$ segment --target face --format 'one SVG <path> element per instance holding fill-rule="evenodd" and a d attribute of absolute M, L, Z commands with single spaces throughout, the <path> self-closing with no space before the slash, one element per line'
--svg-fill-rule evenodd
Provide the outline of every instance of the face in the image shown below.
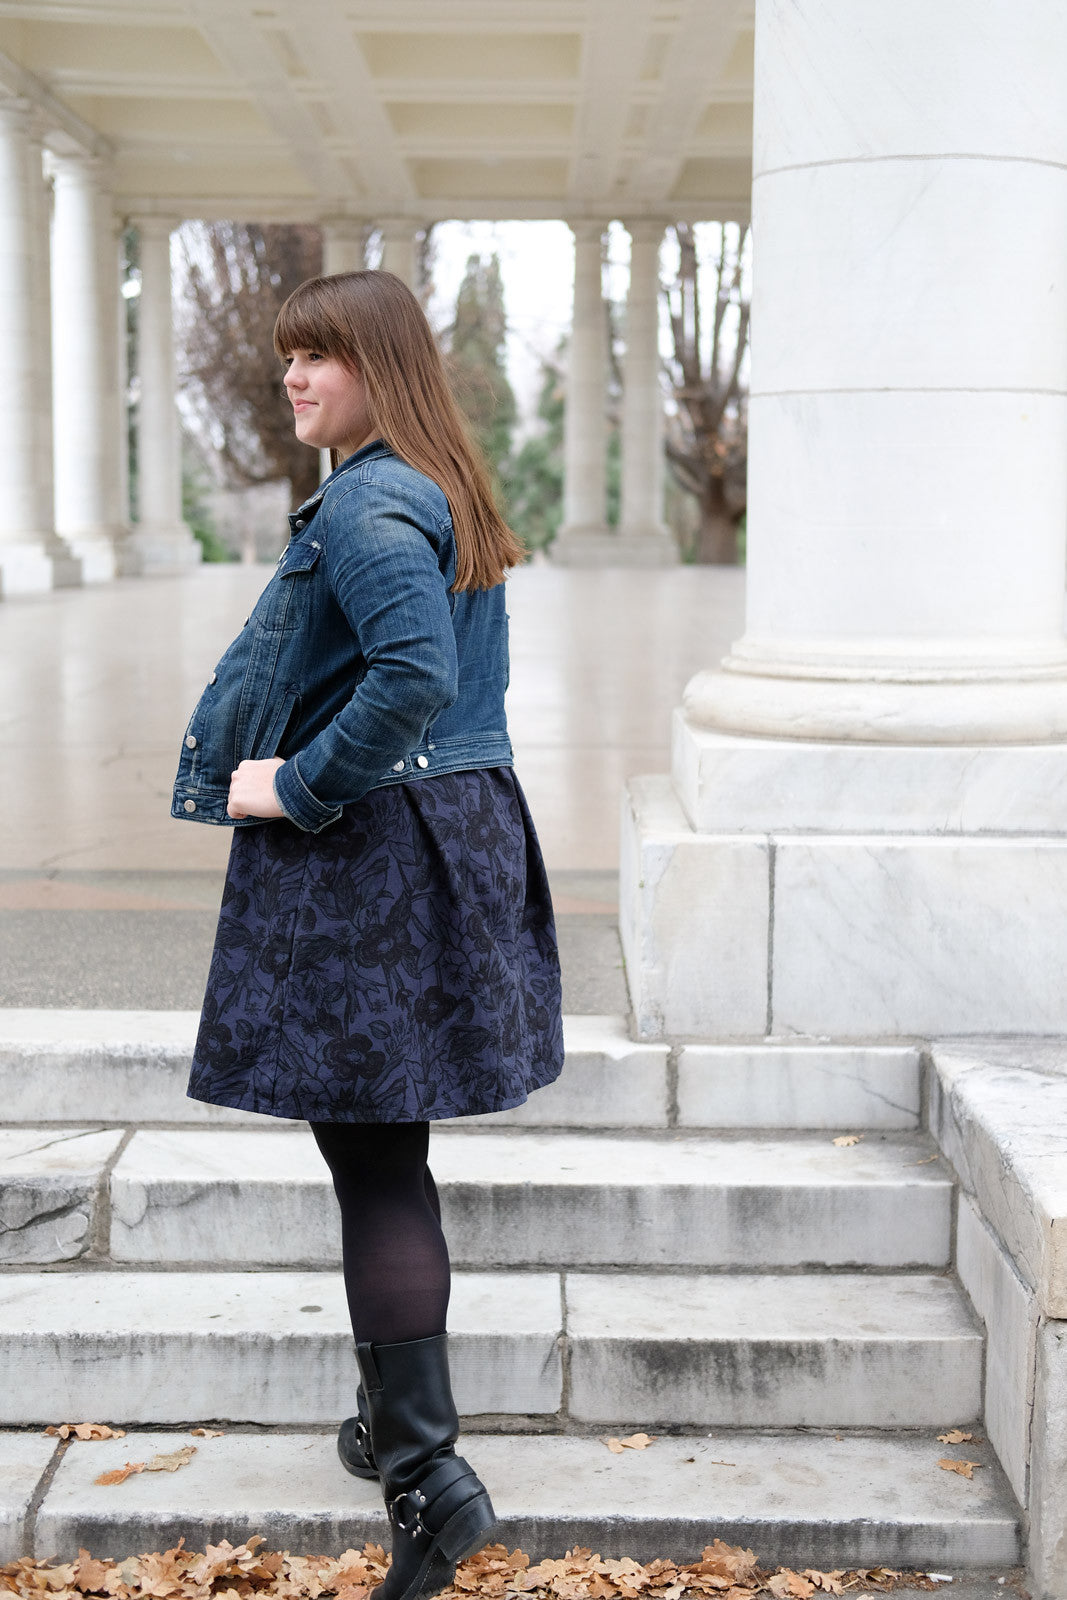
<path fill-rule="evenodd" d="M 345 458 L 374 437 L 362 375 L 344 366 L 335 359 L 311 350 L 298 350 L 287 356 L 284 384 L 293 409 L 296 435 L 303 443 L 322 449 L 333 448 Z"/>

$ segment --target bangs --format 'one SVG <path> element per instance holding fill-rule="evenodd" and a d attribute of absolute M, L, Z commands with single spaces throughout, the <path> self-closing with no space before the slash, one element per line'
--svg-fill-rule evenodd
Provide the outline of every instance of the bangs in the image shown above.
<path fill-rule="evenodd" d="M 281 308 L 274 327 L 273 342 L 277 355 L 283 359 L 298 350 L 311 350 L 351 365 L 355 364 L 355 353 L 352 347 L 352 331 L 343 318 L 337 316 L 336 289 L 332 281 L 320 277 L 308 280 L 292 292 Z"/>

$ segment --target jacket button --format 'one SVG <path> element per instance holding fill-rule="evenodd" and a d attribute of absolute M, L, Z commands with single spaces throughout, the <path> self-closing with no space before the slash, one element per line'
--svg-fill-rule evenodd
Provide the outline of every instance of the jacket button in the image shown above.
<path fill-rule="evenodd" d="M 392 770 L 398 773 L 403 771 L 405 763 L 402 759 L 393 764 Z"/>
<path fill-rule="evenodd" d="M 196 748 L 197 744 L 197 738 L 190 734 L 186 736 L 184 743 L 187 749 L 192 750 Z"/>
<path fill-rule="evenodd" d="M 429 763 L 428 758 L 424 755 L 419 755 L 417 758 L 417 765 L 422 769 L 428 768 Z"/>
<path fill-rule="evenodd" d="M 209 681 L 209 686 L 215 685 L 217 681 L 217 673 L 212 671 Z"/>
<path fill-rule="evenodd" d="M 196 802 L 188 798 L 184 803 L 184 810 L 188 813 L 193 813 L 197 810 Z"/>

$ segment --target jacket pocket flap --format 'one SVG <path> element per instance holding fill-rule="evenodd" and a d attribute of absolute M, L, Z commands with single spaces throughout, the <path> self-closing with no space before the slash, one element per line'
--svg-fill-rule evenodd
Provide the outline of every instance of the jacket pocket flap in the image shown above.
<path fill-rule="evenodd" d="M 320 544 L 312 541 L 302 541 L 290 545 L 284 553 L 277 569 L 277 575 L 282 577 L 309 572 L 315 567 L 322 553 Z"/>

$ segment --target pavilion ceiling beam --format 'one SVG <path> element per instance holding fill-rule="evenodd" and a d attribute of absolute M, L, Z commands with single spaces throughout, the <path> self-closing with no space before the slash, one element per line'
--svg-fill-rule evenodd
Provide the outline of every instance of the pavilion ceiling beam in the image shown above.
<path fill-rule="evenodd" d="M 348 21 L 335 0 L 301 0 L 298 28 L 294 31 L 294 45 L 308 70 L 328 91 L 327 105 L 334 125 L 351 147 L 351 154 L 361 175 L 370 207 L 375 211 L 392 208 L 404 213 L 417 198 L 417 193 L 380 94 L 357 39 L 354 24 Z"/>
<path fill-rule="evenodd" d="M 114 154 L 112 144 L 63 103 L 33 74 L 0 51 L 0 93 L 27 100 L 41 113 L 47 124 L 50 132 L 63 135 L 79 150 L 109 160 Z"/>
<path fill-rule="evenodd" d="M 219 59 L 246 88 L 249 96 L 261 111 L 268 125 L 276 129 L 285 141 L 293 161 L 310 182 L 325 207 L 335 206 L 347 197 L 351 184 L 339 162 L 323 145 L 321 130 L 301 98 L 293 92 L 293 82 L 263 36 L 258 18 L 254 17 L 251 6 L 234 4 L 232 0 L 187 0 L 186 13 Z"/>
<path fill-rule="evenodd" d="M 749 15 L 747 0 L 688 0 L 668 48 L 661 79 L 661 94 L 649 120 L 642 157 L 633 164 L 625 191 L 638 203 L 657 200 L 666 204 L 694 142 L 697 126 L 734 48 L 739 30 Z"/>
<path fill-rule="evenodd" d="M 621 19 L 618 0 L 588 0 L 587 21 L 583 45 L 583 72 L 569 188 L 571 200 L 579 206 L 611 195 L 621 163 L 623 137 L 634 90 L 638 84 L 656 0 L 626 0 L 625 16 Z"/>

